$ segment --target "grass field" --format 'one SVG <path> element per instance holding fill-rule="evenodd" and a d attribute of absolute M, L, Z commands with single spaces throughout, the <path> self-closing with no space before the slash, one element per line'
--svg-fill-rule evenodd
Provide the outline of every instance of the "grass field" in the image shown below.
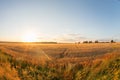
<path fill-rule="evenodd" d="M 0 80 L 120 80 L 120 43 L 102 43 L 74 44 L 45 44 L 25 43 L 0 43 Z"/>

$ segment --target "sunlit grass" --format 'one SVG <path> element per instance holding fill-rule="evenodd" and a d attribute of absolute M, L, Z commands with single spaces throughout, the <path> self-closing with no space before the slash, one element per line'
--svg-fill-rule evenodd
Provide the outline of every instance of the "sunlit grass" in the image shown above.
<path fill-rule="evenodd" d="M 68 44 L 22 44 L 12 44 L 14 45 L 9 44 L 5 44 L 0 46 L 1 51 L 0 52 L 0 79 L 3 80 L 49 80 L 119 80 L 120 78 L 120 45 L 116 43 L 114 44 Z M 50 59 L 50 60 L 45 56 L 46 54 Z"/>

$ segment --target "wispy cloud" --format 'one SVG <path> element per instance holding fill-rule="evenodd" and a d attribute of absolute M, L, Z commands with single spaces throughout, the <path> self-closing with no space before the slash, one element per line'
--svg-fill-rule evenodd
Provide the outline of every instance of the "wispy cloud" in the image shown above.
<path fill-rule="evenodd" d="M 107 42 L 105 41 L 109 42 L 110 40 L 119 41 L 120 41 L 119 39 L 120 37 L 119 36 L 115 36 L 110 38 L 105 37 L 107 38 L 103 38 L 93 39 L 89 37 L 85 37 L 85 35 L 79 34 L 72 33 L 68 34 L 64 34 L 53 36 L 55 35 L 48 35 L 40 36 L 38 37 L 38 41 L 47 42 L 68 42 L 66 43 L 73 42 L 82 42 L 86 40 L 88 41 L 92 40 L 93 41 L 97 40 L 103 42 Z M 43 35 L 42 33 L 41 35 Z"/>
<path fill-rule="evenodd" d="M 81 34 L 64 34 L 62 35 L 61 35 L 55 38 L 57 39 L 54 40 L 61 42 L 76 42 L 86 40 L 87 38 L 82 36 Z"/>
<path fill-rule="evenodd" d="M 41 41 L 50 41 L 63 42 L 76 42 L 86 40 L 89 38 L 84 37 L 80 34 L 60 34 L 62 35 L 54 36 L 55 35 L 51 36 L 42 36 L 38 38 L 40 42 Z"/>

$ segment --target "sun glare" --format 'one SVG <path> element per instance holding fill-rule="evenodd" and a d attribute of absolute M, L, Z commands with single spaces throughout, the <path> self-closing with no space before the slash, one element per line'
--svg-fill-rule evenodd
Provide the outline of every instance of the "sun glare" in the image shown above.
<path fill-rule="evenodd" d="M 32 33 L 28 33 L 24 35 L 22 39 L 22 42 L 36 42 L 37 40 L 37 38 L 36 34 Z"/>

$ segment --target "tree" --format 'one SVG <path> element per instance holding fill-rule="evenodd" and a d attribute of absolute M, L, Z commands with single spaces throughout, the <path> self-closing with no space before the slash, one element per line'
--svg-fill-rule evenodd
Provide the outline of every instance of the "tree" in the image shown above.
<path fill-rule="evenodd" d="M 83 43 L 88 43 L 88 41 L 83 41 Z"/>
<path fill-rule="evenodd" d="M 96 39 L 95 43 L 99 43 L 98 39 L 97 41 Z"/>
<path fill-rule="evenodd" d="M 89 43 L 92 43 L 92 41 L 89 41 Z"/>
<path fill-rule="evenodd" d="M 115 43 L 115 41 L 113 40 L 111 40 L 111 43 Z"/>

